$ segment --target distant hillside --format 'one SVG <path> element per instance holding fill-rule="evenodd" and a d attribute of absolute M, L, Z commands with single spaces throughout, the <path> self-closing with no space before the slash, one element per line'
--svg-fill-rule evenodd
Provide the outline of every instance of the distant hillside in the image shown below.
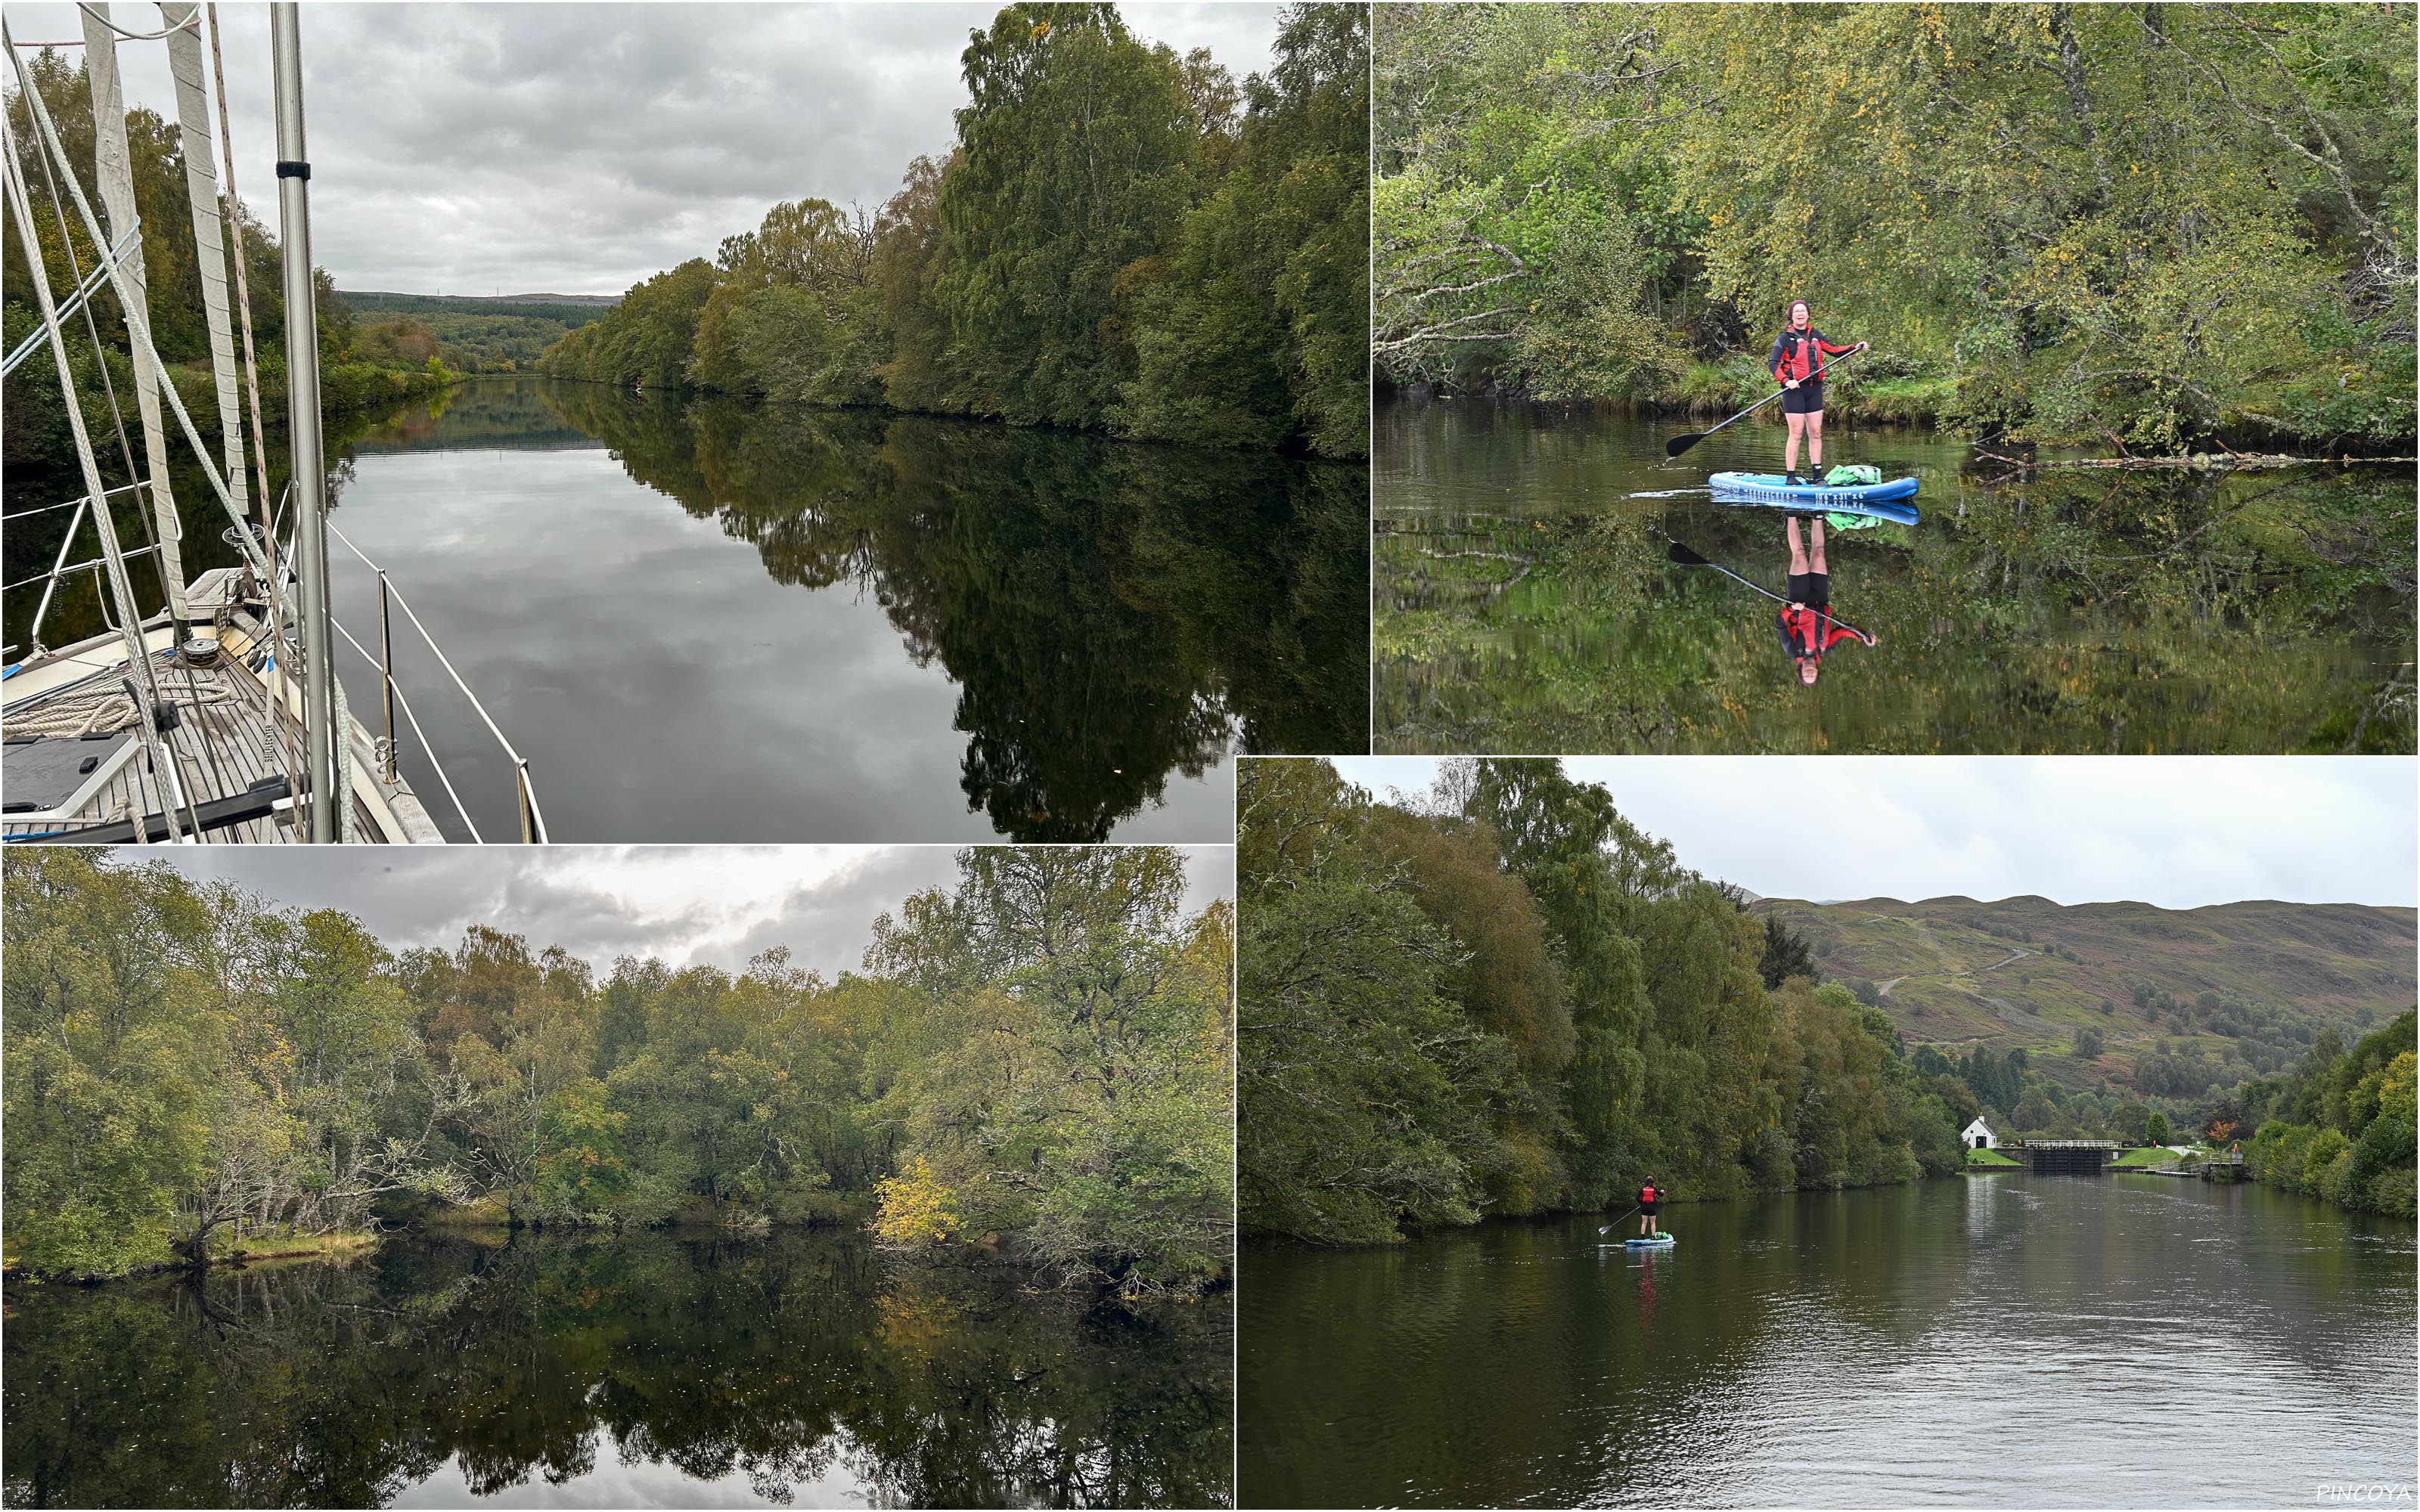
<path fill-rule="evenodd" d="M 576 294 L 528 293 L 495 297 L 427 295 L 397 292 L 340 290 L 339 297 L 357 311 L 370 310 L 418 313 L 426 311 L 466 310 L 516 314 L 579 313 L 579 323 L 586 323 L 622 301 L 622 294 Z"/>
<path fill-rule="evenodd" d="M 1822 972 L 1885 1009 L 1911 1045 L 1933 1043 L 1952 1057 L 1978 1045 L 2026 1048 L 2044 1071 L 2064 1067 L 2063 1080 L 2130 1079 L 2136 1058 L 2161 1046 L 2264 1073 L 2293 1063 L 2319 1027 L 2334 1025 L 2348 1038 L 2414 1005 L 2416 915 L 2413 909 L 2253 902 L 2179 912 L 2131 903 L 2065 906 L 2030 895 L 1986 903 L 1957 896 L 1911 903 L 1884 898 L 1825 904 L 1771 898 L 1753 904 L 1807 939 Z M 2100 1057 L 2070 1056 L 2079 1029 L 2100 1030 L 2105 1044 Z"/>
<path fill-rule="evenodd" d="M 339 297 L 360 320 L 403 316 L 429 328 L 443 348 L 448 366 L 471 369 L 523 368 L 568 332 L 593 323 L 620 302 L 621 295 L 520 294 L 498 297 L 439 296 L 382 291 L 339 291 Z"/>

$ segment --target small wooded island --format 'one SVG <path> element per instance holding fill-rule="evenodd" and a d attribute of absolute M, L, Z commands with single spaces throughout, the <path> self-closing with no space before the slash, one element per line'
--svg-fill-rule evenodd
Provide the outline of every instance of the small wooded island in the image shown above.
<path fill-rule="evenodd" d="M 263 1255 L 360 1249 L 377 1230 L 471 1226 L 595 1232 L 868 1224 L 884 1245 L 1023 1266 L 1043 1285 L 1125 1298 L 1193 1297 L 1224 1286 L 1232 1269 L 1231 911 L 1222 901 L 1187 916 L 1184 859 L 1168 848 L 966 850 L 955 887 L 921 891 L 875 925 L 862 969 L 829 981 L 768 949 L 739 974 L 624 957 L 606 970 L 486 923 L 471 925 L 458 949 L 389 949 L 349 914 L 280 908 L 228 885 L 197 885 L 163 861 L 35 846 L 6 855 L 7 1238 L 12 1276 L 90 1279 Z"/>

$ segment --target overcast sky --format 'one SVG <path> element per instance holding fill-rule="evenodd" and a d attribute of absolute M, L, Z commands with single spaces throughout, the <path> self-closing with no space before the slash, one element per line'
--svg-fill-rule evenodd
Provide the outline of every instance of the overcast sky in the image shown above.
<path fill-rule="evenodd" d="M 2175 909 L 2257 899 L 2412 906 L 2420 866 L 2414 763 L 2401 758 L 1634 757 L 1566 760 L 1572 776 L 1606 786 L 1624 818 L 1672 845 L 1683 864 L 1761 895 L 1812 900 L 2046 897 L 2062 903 L 2135 900 Z M 1426 790 L 1438 764 L 1424 758 L 1348 758 L 1335 764 L 1347 779 L 1385 798 L 1389 789 Z"/>
<path fill-rule="evenodd" d="M 283 906 L 338 909 L 356 916 L 389 948 L 455 947 L 472 922 L 526 935 L 535 949 L 556 944 L 607 972 L 616 955 L 656 956 L 676 965 L 702 963 L 737 970 L 768 947 L 787 946 L 794 964 L 831 977 L 859 968 L 875 920 L 915 891 L 955 883 L 957 848 L 946 846 L 554 846 L 543 847 L 156 847 L 141 858 L 164 858 L 194 878 L 232 881 Z M 1234 892 L 1233 852 L 1228 847 L 1187 848 L 1188 914 Z"/>
<path fill-rule="evenodd" d="M 970 31 L 989 26 L 993 4 L 307 5 L 301 10 L 315 253 L 341 288 L 456 293 L 613 293 L 691 256 L 711 255 L 723 236 L 754 228 L 771 204 L 808 196 L 876 208 L 893 193 L 912 158 L 949 150 L 954 110 L 966 101 L 958 64 Z M 240 193 L 267 224 L 276 225 L 268 13 L 264 5 L 219 7 Z M 1130 30 L 1183 53 L 1204 45 L 1239 78 L 1269 68 L 1278 6 L 1236 3 L 1122 5 Z M 163 41 L 120 43 L 127 99 L 176 120 Z M 18 41 L 73 39 L 82 34 L 72 5 L 10 4 L 8 23 Z M 158 30 L 157 6 L 118 2 L 111 15 L 124 30 Z"/>

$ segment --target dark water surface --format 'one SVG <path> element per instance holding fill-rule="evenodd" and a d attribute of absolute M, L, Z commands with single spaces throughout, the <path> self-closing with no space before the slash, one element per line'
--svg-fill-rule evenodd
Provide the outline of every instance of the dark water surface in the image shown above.
<path fill-rule="evenodd" d="M 1497 1224 L 1374 1251 L 1248 1248 L 1239 1273 L 1240 1502 L 1246 1505 L 2272 1506 L 2314 1504 L 2323 1485 L 2388 1485 L 2378 1504 L 2412 1505 L 2415 1448 L 2415 1247 L 2412 1223 L 2356 1216 L 2278 1190 L 2132 1175 L 2065 1179 L 2017 1174 L 1670 1209 L 1675 1249 L 1653 1258 L 1600 1246 L 1597 1217 L 1538 1225 Z"/>
<path fill-rule="evenodd" d="M 1231 841 L 1234 753 L 1368 748 L 1368 469 L 873 411 L 780 409 L 536 379 L 481 379 L 359 427 L 338 448 L 333 522 L 389 575 L 530 764 L 553 840 L 570 841 Z M 483 835 L 512 839 L 517 813 L 510 764 L 398 612 L 395 656 L 409 698 Z M 341 546 L 331 550 L 335 613 L 365 647 L 378 645 L 377 579 Z M 181 488 L 189 571 L 234 560 L 197 474 Z M 464 828 L 400 714 L 404 765 L 437 822 L 459 839 Z M 362 721 L 380 729 L 375 664 L 340 644 L 338 666 Z M 10 534 L 10 580 L 48 566 L 64 514 L 49 534 Z M 43 630 L 54 646 L 98 628 L 88 587 Z M 9 594 L 10 640 L 20 640 L 39 592 Z"/>
<path fill-rule="evenodd" d="M 395 1240 L 361 1264 L 302 1263 L 91 1288 L 11 1288 L 5 1332 L 5 1483 L 8 1504 L 73 1507 L 452 1505 L 1221 1505 L 1232 1498 L 1232 1314 L 1223 1304 L 1127 1314 L 1021 1292 L 1015 1275 L 888 1262 L 855 1234 L 818 1232 L 755 1239 Z"/>
<path fill-rule="evenodd" d="M 1781 471 L 1783 431 L 1750 419 L 1668 461 L 1664 440 L 1710 424 L 1479 399 L 1404 399 L 1380 406 L 1376 436 L 1376 749 L 1428 752 L 1786 751 L 2118 752 L 2412 750 L 2414 473 L 2410 465 L 2241 473 L 2043 471 L 2019 485 L 1958 440 L 1925 429 L 1827 424 L 1827 462 L 1858 461 L 1920 479 L 1921 524 L 1831 535 L 1828 552 L 1834 612 L 1881 640 L 1834 648 L 1816 689 L 1800 687 L 1774 626 L 1776 605 L 1715 572 L 1669 563 L 1668 536 L 1769 590 L 1781 590 L 1790 557 L 1777 511 L 1718 503 L 1704 486 L 1714 471 Z"/>

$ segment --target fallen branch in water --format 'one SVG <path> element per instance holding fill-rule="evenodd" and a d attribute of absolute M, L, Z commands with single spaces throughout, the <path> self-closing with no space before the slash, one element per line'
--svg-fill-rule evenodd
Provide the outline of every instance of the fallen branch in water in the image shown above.
<path fill-rule="evenodd" d="M 1476 559 L 1502 561 L 1531 564 L 1531 559 L 1512 554 L 1481 550 L 1440 551 L 1422 548 L 1418 549 L 1419 555 L 1437 560 Z"/>
<path fill-rule="evenodd" d="M 1999 462 L 2025 471 L 2074 469 L 2242 471 L 2306 466 L 2348 466 L 2368 464 L 2407 464 L 2420 461 L 2420 456 L 2389 456 L 2304 457 L 2278 454 L 2227 454 L 2197 453 L 2178 456 L 2060 459 L 2041 461 L 1990 452 L 1977 447 L 1974 455 L 1979 458 Z"/>

